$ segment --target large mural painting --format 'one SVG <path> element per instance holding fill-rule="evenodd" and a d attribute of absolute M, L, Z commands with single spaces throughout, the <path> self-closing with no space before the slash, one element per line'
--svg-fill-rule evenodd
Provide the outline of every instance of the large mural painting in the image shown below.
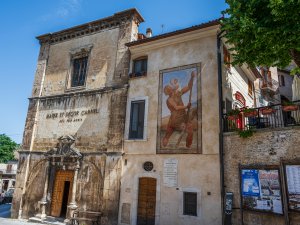
<path fill-rule="evenodd" d="M 160 71 L 159 107 L 157 153 L 177 153 L 181 154 L 188 153 L 201 153 L 201 128 L 201 124 L 200 120 L 201 116 L 200 103 L 201 103 L 200 92 L 200 64 L 191 65 Z"/>

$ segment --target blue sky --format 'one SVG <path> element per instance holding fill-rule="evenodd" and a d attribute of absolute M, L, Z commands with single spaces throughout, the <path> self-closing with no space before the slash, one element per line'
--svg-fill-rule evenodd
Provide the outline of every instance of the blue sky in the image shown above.
<path fill-rule="evenodd" d="M 1 80 L 0 85 L 0 133 L 5 133 L 18 143 L 21 143 L 27 111 L 28 101 L 31 91 L 39 49 L 39 44 L 35 37 L 42 34 L 56 31 L 112 15 L 116 12 L 135 7 L 139 10 L 146 22 L 140 25 L 140 32 L 145 33 L 146 27 L 151 27 L 155 35 L 187 27 L 221 17 L 221 11 L 226 8 L 224 0 L 189 0 L 185 1 L 175 0 L 171 1 L 163 0 L 112 0 L 108 1 L 98 0 L 54 0 L 50 1 L 32 0 L 10 0 L 1 2 L 0 13 L 1 28 L 0 43 L 0 76 Z"/>

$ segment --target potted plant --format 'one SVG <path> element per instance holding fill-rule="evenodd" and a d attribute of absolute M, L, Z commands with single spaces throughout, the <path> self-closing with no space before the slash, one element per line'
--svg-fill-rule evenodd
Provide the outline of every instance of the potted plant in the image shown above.
<path fill-rule="evenodd" d="M 271 107 L 265 107 L 260 109 L 263 116 L 264 115 L 269 115 L 274 113 L 275 112 L 277 111 Z"/>
<path fill-rule="evenodd" d="M 238 109 L 233 109 L 227 113 L 227 120 L 233 120 L 237 119 L 239 114 L 240 114 L 240 110 Z"/>
<path fill-rule="evenodd" d="M 258 113 L 256 109 L 252 108 L 244 108 L 243 111 L 245 117 L 256 117 Z"/>
<path fill-rule="evenodd" d="M 282 110 L 286 112 L 293 111 L 299 110 L 298 109 L 298 105 L 294 104 L 296 103 L 286 101 L 284 102 L 283 102 L 282 106 Z"/>

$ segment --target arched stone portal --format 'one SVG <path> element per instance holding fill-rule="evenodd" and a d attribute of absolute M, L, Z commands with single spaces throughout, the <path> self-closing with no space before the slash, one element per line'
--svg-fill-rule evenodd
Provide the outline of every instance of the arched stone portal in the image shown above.
<path fill-rule="evenodd" d="M 73 136 L 68 135 L 59 137 L 57 146 L 44 154 L 47 161 L 46 177 L 45 182 L 43 198 L 40 202 L 40 216 L 43 221 L 48 215 L 56 217 L 65 217 L 67 221 L 68 219 L 78 207 L 75 198 L 76 194 L 76 185 L 78 176 L 78 172 L 81 166 L 82 154 L 74 147 L 75 139 Z"/>

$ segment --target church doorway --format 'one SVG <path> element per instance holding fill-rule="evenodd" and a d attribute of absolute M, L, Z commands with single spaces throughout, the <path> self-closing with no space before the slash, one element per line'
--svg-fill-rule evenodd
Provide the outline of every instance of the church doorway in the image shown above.
<path fill-rule="evenodd" d="M 56 174 L 53 191 L 52 195 L 51 212 L 51 216 L 57 217 L 61 217 L 65 218 L 67 214 L 67 207 L 71 199 L 74 171 L 66 170 L 57 170 Z"/>

